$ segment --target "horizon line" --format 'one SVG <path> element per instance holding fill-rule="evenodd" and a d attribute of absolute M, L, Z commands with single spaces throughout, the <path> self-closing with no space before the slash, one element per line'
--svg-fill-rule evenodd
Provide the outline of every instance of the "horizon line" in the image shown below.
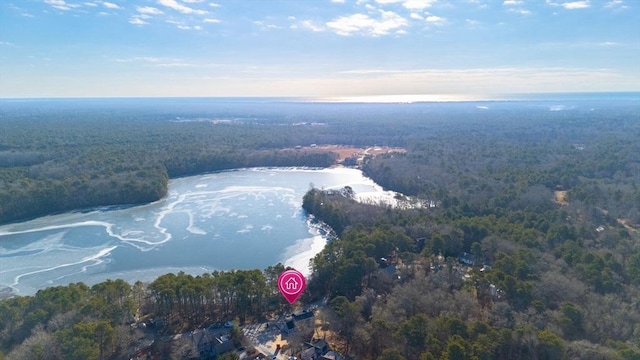
<path fill-rule="evenodd" d="M 573 92 L 525 92 L 482 94 L 400 94 L 337 96 L 221 96 L 107 96 L 31 97 L 6 97 L 0 96 L 0 101 L 27 101 L 78 100 L 137 100 L 188 99 L 217 99 L 275 100 L 285 100 L 298 102 L 321 103 L 410 103 L 433 102 L 485 102 L 531 100 L 552 100 L 554 99 L 536 98 L 542 96 L 563 96 L 616 95 L 636 95 L 640 101 L 640 90 L 633 91 L 595 91 Z"/>

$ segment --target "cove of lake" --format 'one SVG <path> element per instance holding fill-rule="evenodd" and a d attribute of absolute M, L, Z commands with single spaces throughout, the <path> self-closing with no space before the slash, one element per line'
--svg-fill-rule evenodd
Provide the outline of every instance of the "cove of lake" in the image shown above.
<path fill-rule="evenodd" d="M 262 269 L 280 262 L 309 274 L 309 260 L 323 248 L 327 240 L 310 222 L 301 207 L 304 194 L 312 186 L 325 189 L 340 188 L 349 185 L 354 189 L 357 198 L 379 201 L 393 198 L 395 193 L 385 191 L 358 170 L 346 168 L 316 169 L 301 169 L 258 168 L 235 170 L 170 180 L 168 196 L 152 204 L 115 209 L 100 209 L 87 212 L 74 212 L 44 217 L 24 222 L 0 226 L 0 289 L 9 287 L 18 295 L 30 295 L 43 288 L 80 282 L 90 285 L 110 279 L 123 279 L 131 283 L 138 280 L 151 281 L 163 274 L 182 271 L 195 275 L 218 270 L 245 269 Z"/>

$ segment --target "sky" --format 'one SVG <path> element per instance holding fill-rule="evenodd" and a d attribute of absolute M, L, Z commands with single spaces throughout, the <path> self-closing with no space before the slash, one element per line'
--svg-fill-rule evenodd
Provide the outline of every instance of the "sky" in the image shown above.
<path fill-rule="evenodd" d="M 467 96 L 516 93 L 640 91 L 640 0 L 273 0 L 0 0 L 0 97 L 132 97 L 193 96 L 342 97 L 365 96 Z"/>

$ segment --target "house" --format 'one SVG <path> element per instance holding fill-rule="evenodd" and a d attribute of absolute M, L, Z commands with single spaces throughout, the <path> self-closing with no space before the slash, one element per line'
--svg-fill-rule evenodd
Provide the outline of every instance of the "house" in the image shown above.
<path fill-rule="evenodd" d="M 312 311 L 306 311 L 306 310 L 301 313 L 297 314 L 293 314 L 292 316 L 295 321 L 299 321 L 308 319 L 314 317 L 314 312 Z"/>
<path fill-rule="evenodd" d="M 207 358 L 210 357 L 216 357 L 220 355 L 234 350 L 235 348 L 232 340 L 227 336 L 223 336 L 219 337 L 213 336 L 211 332 L 207 331 L 203 331 L 193 335 L 193 340 L 201 357 Z"/>
<path fill-rule="evenodd" d="M 321 339 L 316 341 L 311 345 L 311 346 L 316 349 L 317 353 L 324 354 L 329 350 L 329 348 L 328 344 L 325 340 Z"/>
<path fill-rule="evenodd" d="M 459 254 L 458 259 L 459 262 L 465 265 L 470 266 L 474 266 L 475 264 L 475 257 L 471 254 L 466 252 L 462 252 L 464 253 Z"/>
<path fill-rule="evenodd" d="M 287 334 L 292 331 L 295 327 L 295 323 L 294 320 L 288 320 L 290 321 L 286 321 L 285 326 L 285 331 Z"/>
<path fill-rule="evenodd" d="M 222 338 L 216 338 L 216 342 L 214 346 L 215 352 L 218 356 L 219 355 L 236 350 L 233 341 L 229 338 L 223 339 L 224 337 Z"/>
<path fill-rule="evenodd" d="M 334 351 L 328 351 L 326 354 L 322 355 L 321 360 L 343 360 L 343 358 L 341 355 Z"/>
<path fill-rule="evenodd" d="M 343 357 L 335 351 L 330 351 L 328 343 L 324 340 L 320 339 L 315 341 L 314 343 L 304 343 L 308 347 L 301 354 L 301 360 L 343 360 Z"/>
<path fill-rule="evenodd" d="M 316 353 L 314 348 L 310 347 L 312 348 L 308 348 L 302 351 L 300 356 L 301 360 L 315 360 Z"/>

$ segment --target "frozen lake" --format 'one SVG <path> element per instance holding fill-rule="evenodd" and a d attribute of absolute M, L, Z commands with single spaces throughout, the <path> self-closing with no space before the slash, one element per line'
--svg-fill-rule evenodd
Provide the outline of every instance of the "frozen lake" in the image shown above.
<path fill-rule="evenodd" d="M 318 188 L 339 188 L 350 185 L 359 197 L 372 198 L 388 198 L 394 195 L 386 192 L 356 169 L 339 168 L 325 169 L 274 169 L 260 168 L 238 170 L 188 177 L 171 180 L 167 197 L 155 203 L 134 207 L 76 212 L 44 217 L 24 222 L 0 226 L 0 288 L 9 286 L 20 295 L 29 295 L 42 288 L 80 281 L 90 285 L 109 279 L 121 278 L 132 283 L 138 280 L 151 281 L 165 273 L 182 271 L 196 275 L 217 270 L 265 268 L 280 262 L 309 274 L 308 261 L 324 247 L 326 240 L 309 222 L 301 207 L 303 196 L 312 184 Z"/>

